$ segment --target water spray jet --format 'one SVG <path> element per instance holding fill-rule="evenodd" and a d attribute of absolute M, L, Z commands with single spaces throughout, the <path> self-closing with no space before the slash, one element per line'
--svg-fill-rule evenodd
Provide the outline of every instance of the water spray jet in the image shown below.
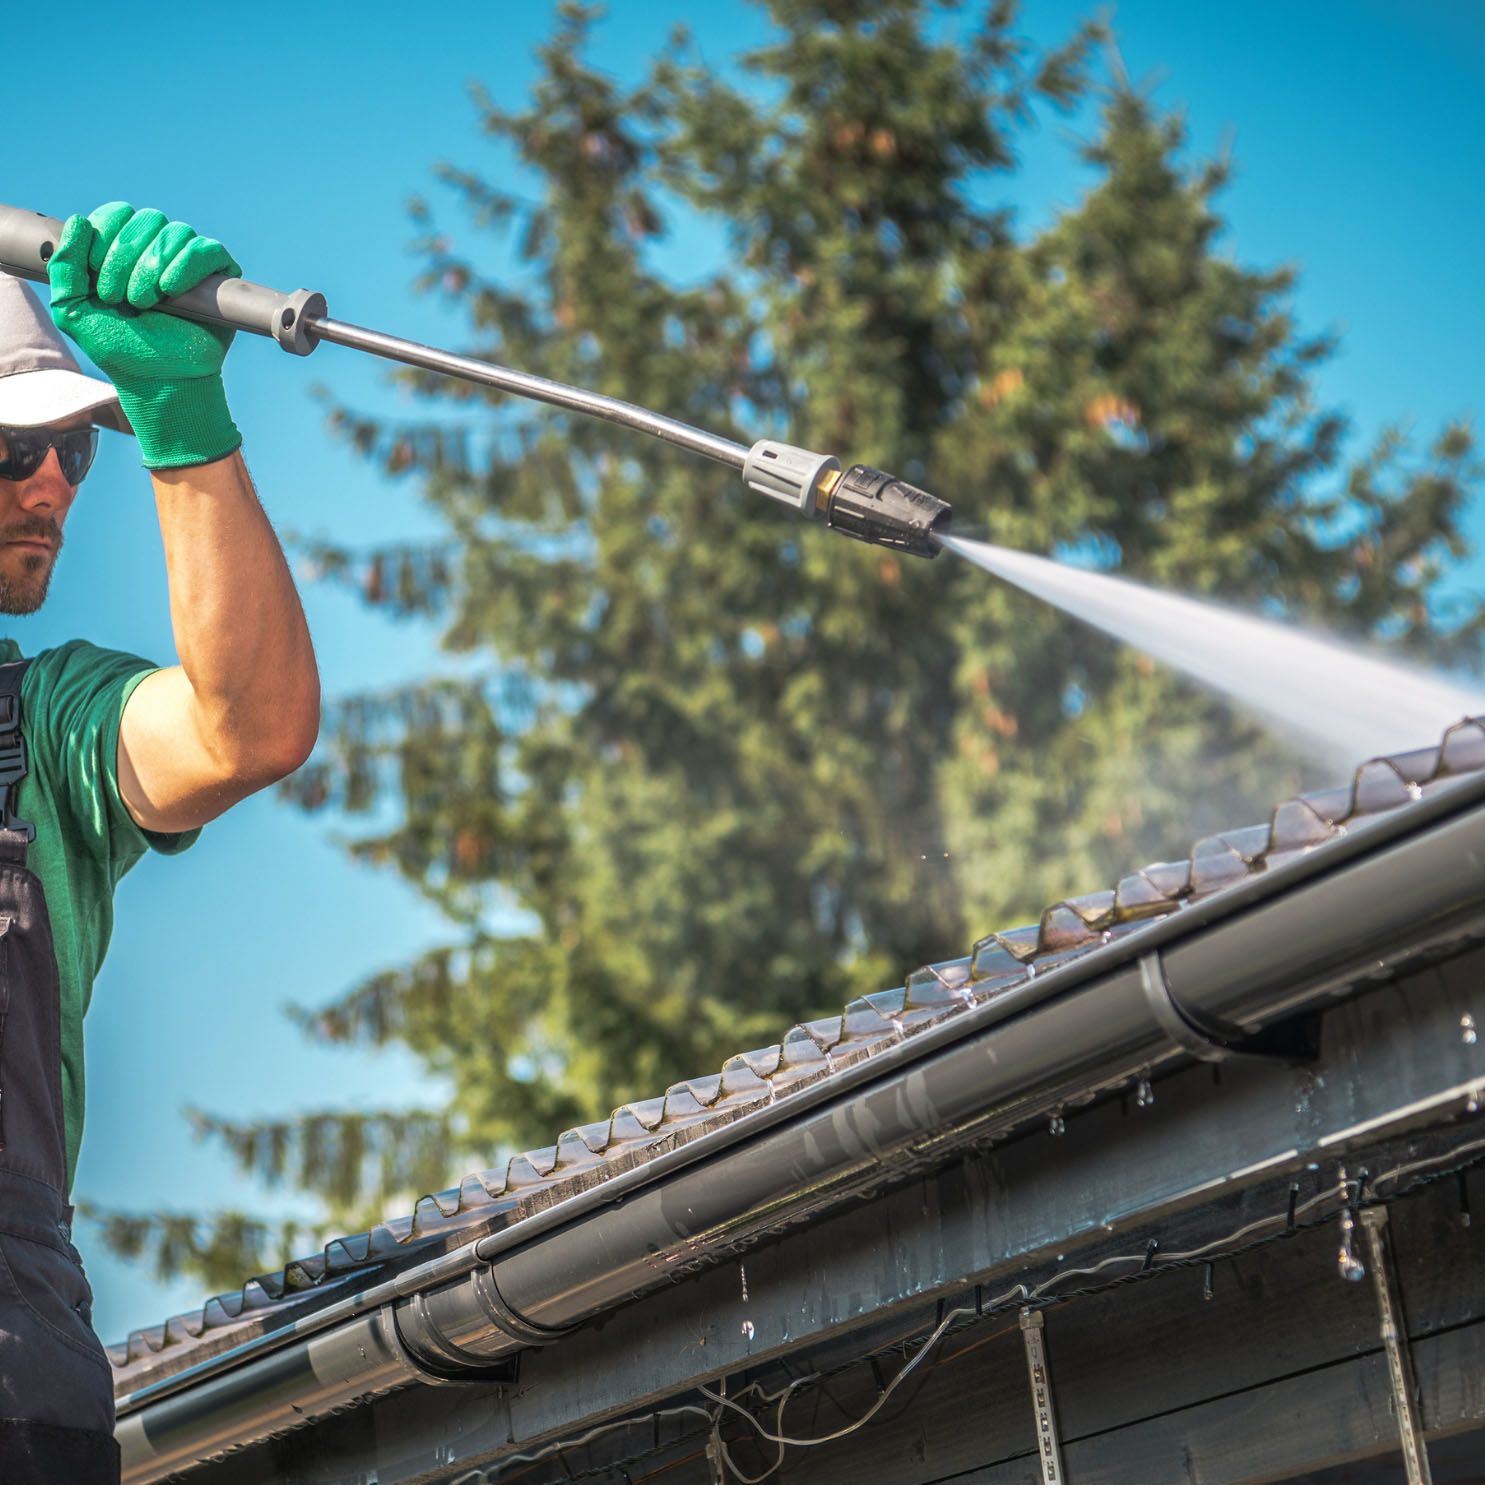
<path fill-rule="evenodd" d="M 944 533 L 935 536 L 944 547 L 994 575 L 1125 642 L 1278 723 L 1281 731 L 1311 745 L 1326 762 L 1349 768 L 1360 758 L 1379 757 L 1417 745 L 1464 717 L 1485 712 L 1485 697 L 1437 676 L 1373 657 L 1294 627 L 1033 555 Z"/>
<path fill-rule="evenodd" d="M 622 400 L 330 318 L 323 294 L 303 289 L 286 293 L 244 280 L 217 275 L 157 306 L 162 311 L 275 339 L 290 354 L 309 355 L 324 341 L 619 424 L 739 470 L 747 486 L 855 539 L 932 560 L 939 552 L 938 536 L 947 531 L 951 508 L 944 501 L 888 473 L 858 463 L 843 471 L 837 457 L 766 439 L 748 446 Z M 49 280 L 46 265 L 63 230 L 61 221 L 28 210 L 0 205 L 0 271 L 43 284 Z"/>

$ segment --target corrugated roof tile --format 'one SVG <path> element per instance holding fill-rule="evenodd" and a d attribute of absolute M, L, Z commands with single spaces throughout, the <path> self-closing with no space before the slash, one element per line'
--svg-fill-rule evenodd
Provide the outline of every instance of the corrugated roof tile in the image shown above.
<path fill-rule="evenodd" d="M 193 1314 L 183 1314 L 172 1317 L 166 1324 L 164 1332 L 164 1344 L 187 1342 L 199 1338 L 204 1328 L 204 1319 L 200 1312 Z"/>
<path fill-rule="evenodd" d="M 765 1048 L 752 1050 L 738 1054 L 758 1077 L 765 1079 L 772 1077 L 777 1071 L 780 1063 L 781 1049 L 777 1043 Z"/>
<path fill-rule="evenodd" d="M 610 1142 L 612 1135 L 612 1115 L 610 1118 L 579 1126 L 565 1133 L 559 1141 L 559 1159 L 563 1142 L 570 1137 L 580 1140 L 590 1153 L 601 1154 Z"/>
<path fill-rule="evenodd" d="M 685 1085 L 700 1106 L 709 1107 L 716 1102 L 722 1092 L 720 1077 L 715 1075 L 687 1079 Z"/>
<path fill-rule="evenodd" d="M 675 1084 L 665 1094 L 663 1123 L 673 1125 L 680 1124 L 705 1115 L 709 1106 L 698 1100 L 690 1087 L 685 1084 Z M 719 1080 L 716 1092 L 720 1092 Z M 712 1101 L 716 1095 L 714 1091 Z"/>
<path fill-rule="evenodd" d="M 781 1073 L 804 1064 L 819 1064 L 824 1062 L 826 1053 L 805 1026 L 796 1025 L 787 1032 L 781 1045 Z"/>
<path fill-rule="evenodd" d="M 1037 948 L 1039 954 L 1086 946 L 1096 941 L 1099 936 L 1069 904 L 1064 903 L 1048 909 L 1044 912 L 1039 925 Z"/>
<path fill-rule="evenodd" d="M 881 1038 L 897 1035 L 899 1028 L 899 1020 L 886 1013 L 869 997 L 859 997 L 847 1004 L 842 1017 L 842 1042 L 849 1045 L 870 1044 Z"/>
<path fill-rule="evenodd" d="M 1022 964 L 1030 963 L 1042 948 L 1039 927 L 1021 927 L 997 932 L 991 935 L 992 939 Z"/>
<path fill-rule="evenodd" d="M 506 1171 L 503 1167 L 497 1170 L 489 1170 L 470 1174 L 461 1181 L 459 1189 L 460 1207 L 466 1209 L 493 1204 L 504 1196 Z"/>
<path fill-rule="evenodd" d="M 889 990 L 870 992 L 861 998 L 875 1009 L 878 1013 L 894 1023 L 906 1007 L 908 996 L 907 985 Z M 920 970 L 914 972 L 915 976 L 924 973 Z"/>
<path fill-rule="evenodd" d="M 323 1253 L 310 1255 L 291 1261 L 284 1269 L 285 1286 L 286 1290 L 301 1290 L 315 1287 L 324 1281 L 328 1268 L 328 1263 Z"/>
<path fill-rule="evenodd" d="M 325 1253 L 332 1271 L 339 1272 L 364 1265 L 370 1257 L 370 1233 L 362 1233 L 334 1239 L 326 1246 Z"/>
<path fill-rule="evenodd" d="M 611 1149 L 639 1142 L 648 1143 L 654 1139 L 654 1131 L 657 1121 L 644 1123 L 636 1115 L 632 1106 L 627 1105 L 615 1111 L 611 1123 Z"/>
<path fill-rule="evenodd" d="M 723 1102 L 731 1102 L 738 1099 L 748 1099 L 766 1097 L 769 1084 L 768 1079 L 758 1075 L 742 1056 L 734 1056 L 724 1063 L 721 1076 Z"/>
<path fill-rule="evenodd" d="M 974 945 L 971 960 L 971 979 L 978 992 L 985 982 L 992 980 L 1009 980 L 1025 978 L 1025 959 L 1011 952 L 1002 942 L 999 934 L 992 934 L 980 940 Z"/>
<path fill-rule="evenodd" d="M 623 1106 L 623 1110 L 628 1113 L 642 1125 L 652 1131 L 664 1121 L 666 1110 L 665 1096 L 657 1098 L 633 1101 Z"/>
<path fill-rule="evenodd" d="M 242 1291 L 235 1291 L 224 1295 L 211 1297 L 204 1306 L 202 1313 L 204 1329 L 229 1323 L 237 1319 L 242 1313 Z"/>
<path fill-rule="evenodd" d="M 1351 783 L 1307 792 L 1299 797 L 1333 827 L 1341 827 L 1354 814 L 1354 791 Z"/>
<path fill-rule="evenodd" d="M 915 970 L 908 977 L 903 990 L 903 1013 L 930 1010 L 944 1006 L 962 1003 L 962 990 L 966 980 L 944 966 L 927 965 Z"/>
<path fill-rule="evenodd" d="M 529 1152 L 513 1156 L 507 1166 L 506 1184 L 508 1191 L 515 1191 L 543 1183 L 555 1164 L 556 1153 L 554 1147 L 538 1153 L 539 1165 Z"/>
<path fill-rule="evenodd" d="M 1122 878 L 1115 891 L 1115 915 L 1120 922 L 1139 921 L 1169 912 L 1173 905 L 1172 895 L 1166 891 L 1145 870 Z M 1182 875 L 1189 879 L 1189 870 Z"/>
<path fill-rule="evenodd" d="M 838 1014 L 801 1023 L 802 1027 L 823 1051 L 830 1052 L 842 1041 L 844 1033 L 842 1015 Z"/>
<path fill-rule="evenodd" d="M 1219 839 L 1231 850 L 1248 863 L 1260 862 L 1271 846 L 1271 827 L 1267 824 L 1220 832 Z"/>
<path fill-rule="evenodd" d="M 1208 895 L 1245 878 L 1249 873 L 1249 864 L 1240 852 L 1224 845 L 1218 850 L 1213 850 L 1194 856 L 1191 864 L 1190 897 L 1200 897 Z"/>
<path fill-rule="evenodd" d="M 1066 904 L 1089 928 L 1100 930 L 1109 927 L 1115 919 L 1116 907 L 1116 893 L 1112 890 L 1105 890 L 1066 900 Z"/>
<path fill-rule="evenodd" d="M 1463 719 L 1448 729 L 1444 735 L 1441 747 L 1441 771 L 1454 774 L 1471 772 L 1485 768 L 1485 718 Z"/>
<path fill-rule="evenodd" d="M 1368 815 L 1392 809 L 1404 804 L 1417 797 L 1417 782 L 1406 778 L 1390 760 L 1375 760 L 1358 768 L 1355 777 L 1353 796 L 1353 812 Z"/>
<path fill-rule="evenodd" d="M 397 1215 L 385 1219 L 371 1231 L 371 1254 L 375 1257 L 392 1257 L 413 1235 L 413 1224 L 410 1216 Z"/>
<path fill-rule="evenodd" d="M 1296 797 L 1275 808 L 1270 828 L 1271 844 L 1266 863 L 1271 865 L 1276 852 L 1292 852 L 1308 848 L 1330 838 L 1333 832 L 1332 824 L 1304 797 Z"/>
<path fill-rule="evenodd" d="M 1392 755 L 1392 761 L 1405 778 L 1420 784 L 1433 779 L 1441 772 L 1443 750 L 1441 744 Z"/>
<path fill-rule="evenodd" d="M 605 1120 L 602 1126 L 603 1139 L 592 1144 L 583 1129 L 572 1129 L 564 1132 L 559 1138 L 556 1149 L 557 1157 L 552 1174 L 561 1174 L 589 1168 L 601 1162 L 602 1152 L 607 1146 L 611 1123 Z M 587 1126 L 591 1131 L 595 1126 Z"/>

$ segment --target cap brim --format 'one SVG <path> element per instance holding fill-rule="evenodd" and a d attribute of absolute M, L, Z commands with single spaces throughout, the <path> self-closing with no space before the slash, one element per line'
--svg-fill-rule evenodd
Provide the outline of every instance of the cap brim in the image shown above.
<path fill-rule="evenodd" d="M 29 427 L 55 423 L 87 413 L 96 425 L 131 435 L 133 431 L 123 414 L 112 384 L 62 367 L 14 373 L 0 378 L 0 424 L 16 427 Z"/>

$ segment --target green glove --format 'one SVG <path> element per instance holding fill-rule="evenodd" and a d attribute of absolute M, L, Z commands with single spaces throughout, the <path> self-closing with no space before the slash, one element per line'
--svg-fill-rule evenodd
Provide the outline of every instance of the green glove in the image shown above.
<path fill-rule="evenodd" d="M 115 202 L 67 219 L 57 248 L 48 263 L 52 318 L 114 384 L 121 406 L 137 436 L 145 467 L 155 469 L 201 465 L 227 456 L 243 441 L 227 407 L 220 368 L 235 331 L 151 310 L 165 296 L 185 292 L 216 272 L 240 278 L 242 270 L 221 244 L 152 209 L 136 211 L 127 203 Z"/>

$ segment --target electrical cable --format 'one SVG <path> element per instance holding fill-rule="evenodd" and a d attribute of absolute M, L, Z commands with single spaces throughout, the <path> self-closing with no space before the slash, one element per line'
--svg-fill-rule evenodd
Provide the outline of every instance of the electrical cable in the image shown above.
<path fill-rule="evenodd" d="M 703 1384 L 695 1389 L 722 1407 L 737 1413 L 752 1425 L 763 1440 L 784 1447 L 815 1447 L 832 1442 L 851 1434 L 871 1420 L 900 1385 L 929 1354 L 955 1319 L 975 1312 L 971 1309 L 956 1309 L 949 1312 L 928 1336 L 917 1354 L 902 1367 L 882 1390 L 867 1412 L 851 1424 L 834 1432 L 811 1439 L 802 1439 L 767 1432 L 753 1415 L 733 1400 L 713 1392 Z M 780 1403 L 780 1420 L 777 1426 L 782 1429 L 782 1411 L 787 1399 L 787 1394 Z M 791 1383 L 788 1392 L 792 1392 L 797 1383 Z"/>
<path fill-rule="evenodd" d="M 783 1467 L 786 1448 L 815 1448 L 847 1437 L 867 1425 L 951 1330 L 965 1329 L 1014 1308 L 1048 1307 L 1109 1290 L 1174 1269 L 1201 1265 L 1218 1258 L 1233 1257 L 1333 1222 L 1347 1204 L 1354 1204 L 1355 1180 L 1337 1179 L 1301 1202 L 1293 1202 L 1281 1212 L 1253 1220 L 1219 1238 L 1190 1249 L 1165 1252 L 1147 1247 L 1136 1253 L 1114 1254 L 1088 1266 L 1061 1268 L 1037 1285 L 1015 1284 L 992 1300 L 950 1309 L 925 1336 L 905 1338 L 868 1354 L 878 1356 L 916 1345 L 918 1349 L 879 1390 L 877 1397 L 862 1415 L 842 1428 L 809 1439 L 787 1435 L 783 1428 L 786 1405 L 800 1388 L 824 1381 L 859 1365 L 870 1357 L 860 1355 L 827 1370 L 804 1374 L 771 1393 L 754 1381 L 731 1398 L 702 1384 L 695 1389 L 714 1406 L 682 1405 L 612 1422 L 574 1438 L 556 1441 L 530 1453 L 514 1455 L 451 1479 L 447 1485 L 496 1485 L 510 1465 L 531 1463 L 585 1444 L 602 1435 L 682 1413 L 706 1418 L 717 1454 L 740 1485 L 760 1485 Z M 1364 1180 L 1369 1197 L 1360 1206 L 1382 1205 L 1381 1188 L 1397 1185 L 1393 1200 L 1463 1172 L 1485 1160 L 1485 1137 L 1404 1163 Z M 760 1442 L 775 1445 L 779 1455 L 761 1474 L 749 1476 L 735 1464 L 719 1429 L 724 1413 L 735 1413 L 748 1423 Z M 633 1455 L 569 1476 L 572 1482 L 609 1475 L 674 1447 L 657 1445 Z M 751 1395 L 763 1410 L 777 1404 L 772 1430 L 741 1404 Z M 1053 1293 L 1054 1288 L 1073 1276 L 1098 1281 Z M 1134 1265 L 1130 1271 L 1099 1281 L 1099 1276 L 1115 1265 Z M 1337 1208 L 1307 1222 L 1300 1220 L 1332 1200 Z M 957 1352 L 934 1363 L 945 1364 L 961 1355 Z"/>
<path fill-rule="evenodd" d="M 510 1464 L 534 1463 L 567 1449 L 580 1447 L 616 1430 L 679 1415 L 698 1415 L 712 1421 L 713 1411 L 694 1404 L 682 1404 L 633 1418 L 624 1418 L 598 1426 L 575 1438 L 557 1441 L 536 1450 L 507 1457 L 494 1467 L 498 1469 Z M 485 1469 L 477 1468 L 449 1480 L 446 1485 L 486 1485 L 497 1477 Z"/>
<path fill-rule="evenodd" d="M 783 1467 L 786 1455 L 785 1445 L 778 1444 L 775 1462 L 758 1475 L 750 1476 L 735 1463 L 720 1432 L 721 1409 L 713 1414 L 711 1437 L 717 1453 L 727 1468 L 742 1485 L 760 1485 Z M 777 1395 L 779 1402 L 775 1425 L 776 1429 L 782 1429 L 783 1413 L 788 1400 L 795 1389 L 815 1380 L 815 1376 L 805 1376 L 794 1380 Z M 756 1388 L 756 1384 L 751 1384 L 738 1396 L 745 1396 Z M 715 1395 L 703 1387 L 698 1389 L 710 1397 Z"/>

